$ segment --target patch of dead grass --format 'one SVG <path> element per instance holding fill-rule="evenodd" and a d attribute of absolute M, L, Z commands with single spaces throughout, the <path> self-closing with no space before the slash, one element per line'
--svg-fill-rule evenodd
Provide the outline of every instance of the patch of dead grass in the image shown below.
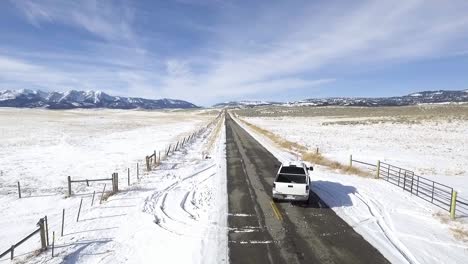
<path fill-rule="evenodd" d="M 101 199 L 103 203 L 104 202 L 107 201 L 109 198 L 115 194 L 115 193 L 111 191 L 109 192 L 105 192 Z"/>
<path fill-rule="evenodd" d="M 295 142 L 289 141 L 277 135 L 272 132 L 257 126 L 246 121 L 241 119 L 238 119 L 243 123 L 256 132 L 262 134 L 268 138 L 277 145 L 282 148 L 292 152 L 299 153 L 304 161 L 310 162 L 314 164 L 325 166 L 333 170 L 337 170 L 343 173 L 348 174 L 352 174 L 364 177 L 372 177 L 371 173 L 368 172 L 355 167 L 352 167 L 327 158 L 321 154 L 316 152 L 310 152 L 306 147 Z"/>
<path fill-rule="evenodd" d="M 449 229 L 454 238 L 467 244 L 468 240 L 468 229 L 465 222 L 456 219 L 452 220 L 447 212 L 438 212 L 433 214 L 433 216 L 441 222 L 441 223 L 449 226 Z"/>
<path fill-rule="evenodd" d="M 448 214 L 447 213 L 437 212 L 438 213 L 434 213 L 433 216 L 438 219 L 441 223 L 446 224 L 448 224 L 450 221 L 451 220 Z"/>
<path fill-rule="evenodd" d="M 350 165 L 345 165 L 339 162 L 329 159 L 325 157 L 319 153 L 313 152 L 305 152 L 307 153 L 302 153 L 302 157 L 304 161 L 307 161 L 316 164 L 328 167 L 329 168 L 334 170 L 338 170 L 341 172 L 348 174 L 352 174 L 364 177 L 370 177 L 373 175 L 372 174 L 366 171 L 364 171 L 356 167 L 348 166 Z"/>
<path fill-rule="evenodd" d="M 286 116 L 295 117 L 334 117 L 357 118 L 376 117 L 386 122 L 407 123 L 418 123 L 422 121 L 445 120 L 450 120 L 457 121 L 468 120 L 468 104 L 457 105 L 424 105 L 412 106 L 390 107 L 352 107 L 330 106 L 324 107 L 302 106 L 262 106 L 251 108 L 245 108 L 232 111 L 240 116 L 261 117 L 282 117 Z"/>
<path fill-rule="evenodd" d="M 218 121 L 217 120 L 216 126 L 212 132 L 211 131 L 210 137 L 204 149 L 206 149 L 202 152 L 207 153 L 211 153 L 215 144 L 216 139 L 217 139 L 219 134 L 220 134 L 224 118 L 224 116 L 221 116 Z"/>
<path fill-rule="evenodd" d="M 465 242 L 465 243 L 468 242 L 468 230 L 463 227 L 459 226 L 455 227 L 451 227 L 449 228 L 455 238 L 458 240 Z"/>

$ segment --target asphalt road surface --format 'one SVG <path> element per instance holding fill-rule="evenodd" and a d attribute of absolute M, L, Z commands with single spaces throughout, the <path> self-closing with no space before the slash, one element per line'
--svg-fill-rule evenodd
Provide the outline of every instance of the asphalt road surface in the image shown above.
<path fill-rule="evenodd" d="M 353 263 L 389 263 L 382 254 L 358 234 L 316 195 L 312 193 L 308 204 L 287 202 L 273 203 L 271 197 L 272 185 L 279 161 L 234 121 L 226 114 L 227 158 L 227 165 L 229 212 L 228 222 L 230 227 L 229 236 L 229 257 L 231 263 Z"/>

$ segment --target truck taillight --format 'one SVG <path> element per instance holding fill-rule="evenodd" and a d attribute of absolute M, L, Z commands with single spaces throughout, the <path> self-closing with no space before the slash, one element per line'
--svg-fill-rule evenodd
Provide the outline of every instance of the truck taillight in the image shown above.
<path fill-rule="evenodd" d="M 309 186 L 307 184 L 306 186 L 306 192 L 310 191 L 309 190 Z"/>
<path fill-rule="evenodd" d="M 273 189 L 275 189 L 276 185 L 277 184 L 273 183 Z"/>

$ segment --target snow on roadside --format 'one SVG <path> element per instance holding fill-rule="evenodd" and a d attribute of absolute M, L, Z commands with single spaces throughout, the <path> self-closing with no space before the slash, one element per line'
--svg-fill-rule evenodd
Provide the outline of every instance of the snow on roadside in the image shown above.
<path fill-rule="evenodd" d="M 75 222 L 75 212 L 67 216 L 65 233 L 63 237 L 57 236 L 61 221 L 51 221 L 50 230 L 56 232 L 56 258 L 51 258 L 50 251 L 29 259 L 28 263 L 60 263 L 65 262 L 80 263 L 219 263 L 227 262 L 227 207 L 225 141 L 224 125 L 218 136 L 210 159 L 202 159 L 202 150 L 208 142 L 215 126 L 211 126 L 193 141 L 172 155 L 156 169 L 143 175 L 140 181 L 112 196 L 101 205 L 90 206 L 90 196 L 84 196 L 84 205 L 79 222 Z"/>
<path fill-rule="evenodd" d="M 455 239 L 451 233 L 452 224 L 434 216 L 440 212 L 438 208 L 409 194 L 386 182 L 379 180 L 341 174 L 321 166 L 314 166 L 312 190 L 317 194 L 343 219 L 393 263 L 464 263 L 468 256 L 468 244 Z M 257 133 L 239 121 L 237 122 L 282 162 L 297 160 L 296 156 L 278 147 L 269 139 Z"/>
<path fill-rule="evenodd" d="M 134 197 L 123 197 L 119 202 L 109 199 L 109 207 L 103 206 L 104 212 L 95 215 L 94 211 L 103 187 L 101 183 L 90 183 L 90 188 L 83 184 L 76 184 L 72 189 L 78 194 L 71 198 L 64 199 L 66 191 L 66 176 L 70 175 L 74 178 L 109 178 L 112 172 L 119 172 L 121 188 L 127 184 L 126 168 L 130 167 L 131 181 L 136 182 L 136 162 L 155 149 L 162 149 L 181 135 L 186 135 L 213 117 L 201 116 L 196 112 L 173 113 L 161 112 L 92 110 L 86 111 L 54 111 L 1 109 L 0 114 L 0 130 L 2 137 L 0 159 L 2 173 L 0 177 L 0 209 L 2 213 L 0 220 L 0 251 L 6 250 L 14 243 L 34 230 L 39 219 L 45 215 L 49 218 L 51 233 L 56 230 L 56 237 L 60 238 L 60 227 L 62 208 L 66 208 L 66 218 L 65 233 L 68 241 L 60 247 L 83 245 L 87 244 L 87 248 L 96 247 L 95 243 L 107 244 L 106 236 L 94 242 L 76 241 L 85 233 L 113 233 L 116 226 L 87 224 L 101 218 L 114 221 L 125 216 L 137 204 L 131 203 Z M 20 260 L 31 256 L 40 244 L 37 236 L 14 250 Z M 76 222 L 77 208 L 80 202 L 83 197 L 82 224 L 83 230 L 68 229 Z M 21 179 L 23 191 L 23 199 L 17 199 L 16 179 Z M 68 136 L 65 141 L 54 141 L 57 131 Z M 90 208 L 92 191 L 96 191 L 95 206 Z M 147 188 L 133 186 L 129 188 L 144 192 Z M 1 259 L 0 263 L 9 262 L 8 256 Z M 21 159 L 24 167 L 16 166 Z M 125 196 L 128 190 L 124 190 L 120 195 Z M 112 189 L 109 182 L 106 190 Z M 51 151 L 63 148 L 63 151 Z M 72 169 L 72 173 L 68 174 L 68 169 Z M 21 156 L 29 152 L 29 156 Z M 15 118 L 21 122 L 14 122 Z"/>

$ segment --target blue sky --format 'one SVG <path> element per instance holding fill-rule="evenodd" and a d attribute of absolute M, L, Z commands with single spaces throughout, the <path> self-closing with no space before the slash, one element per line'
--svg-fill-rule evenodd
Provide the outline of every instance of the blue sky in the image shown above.
<path fill-rule="evenodd" d="M 103 0 L 66 1 L 60 0 L 8 0 L 0 2 L 0 89 L 85 90 L 100 90 L 116 95 L 156 98 L 166 97 L 184 99 L 204 106 L 227 100 L 258 99 L 283 101 L 316 97 L 339 96 L 378 96 L 399 95 L 422 90 L 447 89 L 468 89 L 468 0 L 345 1 L 298 1 L 294 0 L 242 1 L 200 0 L 113 1 Z"/>

